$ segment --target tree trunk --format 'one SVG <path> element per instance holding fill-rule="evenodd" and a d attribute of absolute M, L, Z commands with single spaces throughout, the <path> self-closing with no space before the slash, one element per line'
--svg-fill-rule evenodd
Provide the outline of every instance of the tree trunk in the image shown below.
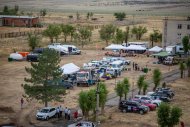
<path fill-rule="evenodd" d="M 104 114 L 104 105 L 102 105 L 101 108 L 101 114 Z"/>
<path fill-rule="evenodd" d="M 146 93 L 146 89 L 144 92 L 143 90 L 143 95 L 147 94 Z"/>
<path fill-rule="evenodd" d="M 156 86 L 154 86 L 153 89 L 154 92 L 156 90 Z"/>
<path fill-rule="evenodd" d="M 64 39 L 65 43 L 67 41 L 67 37 L 65 35 Z"/>
<path fill-rule="evenodd" d="M 53 38 L 50 38 L 51 43 L 53 43 Z"/>
<path fill-rule="evenodd" d="M 188 67 L 188 77 L 190 77 L 190 67 Z"/>
<path fill-rule="evenodd" d="M 49 106 L 48 105 L 47 99 L 45 102 L 45 107 Z"/>
<path fill-rule="evenodd" d="M 125 101 L 127 98 L 127 94 L 125 94 Z"/>
<path fill-rule="evenodd" d="M 141 93 L 141 89 L 139 89 L 138 94 L 139 96 Z"/>
<path fill-rule="evenodd" d="M 183 78 L 183 71 L 181 69 L 181 78 Z"/>
<path fill-rule="evenodd" d="M 122 98 L 120 95 L 119 102 L 121 102 L 121 98 Z"/>
<path fill-rule="evenodd" d="M 108 46 L 108 40 L 106 40 L 106 46 Z"/>

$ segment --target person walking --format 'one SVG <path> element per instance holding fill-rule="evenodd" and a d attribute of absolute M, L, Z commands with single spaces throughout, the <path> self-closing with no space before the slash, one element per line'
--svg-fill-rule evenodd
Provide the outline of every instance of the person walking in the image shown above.
<path fill-rule="evenodd" d="M 23 107 L 24 103 L 24 99 L 22 97 L 20 101 L 21 105 L 21 110 Z"/>
<path fill-rule="evenodd" d="M 74 119 L 76 122 L 78 117 L 78 113 L 77 109 L 74 113 Z"/>
<path fill-rule="evenodd" d="M 67 107 L 64 109 L 65 119 L 67 119 L 68 115 L 68 111 Z"/>
<path fill-rule="evenodd" d="M 67 114 L 68 120 L 70 120 L 70 117 L 71 111 L 72 110 L 68 109 Z"/>

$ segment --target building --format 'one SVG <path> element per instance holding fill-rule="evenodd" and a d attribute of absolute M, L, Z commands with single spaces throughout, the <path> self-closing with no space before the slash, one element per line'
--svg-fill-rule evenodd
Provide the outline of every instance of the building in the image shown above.
<path fill-rule="evenodd" d="M 183 43 L 182 42 L 182 38 L 185 36 L 189 36 L 190 38 L 190 19 L 188 16 L 188 18 L 183 20 L 175 19 L 169 19 L 165 18 L 163 21 L 163 26 L 162 43 L 162 47 L 164 48 L 170 45 L 174 45 Z"/>
<path fill-rule="evenodd" d="M 38 17 L 26 16 L 14 16 L 4 15 L 0 15 L 0 26 L 5 26 L 20 27 L 31 27 L 35 26 L 39 23 L 39 19 Z"/>

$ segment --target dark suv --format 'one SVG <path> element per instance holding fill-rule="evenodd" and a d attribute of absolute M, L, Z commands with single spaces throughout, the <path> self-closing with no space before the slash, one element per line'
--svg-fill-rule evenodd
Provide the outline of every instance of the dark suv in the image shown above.
<path fill-rule="evenodd" d="M 136 112 L 142 114 L 144 114 L 148 112 L 148 107 L 140 104 L 141 103 L 139 103 L 135 101 L 123 100 L 125 101 L 121 101 L 119 105 L 119 109 L 123 112 Z"/>

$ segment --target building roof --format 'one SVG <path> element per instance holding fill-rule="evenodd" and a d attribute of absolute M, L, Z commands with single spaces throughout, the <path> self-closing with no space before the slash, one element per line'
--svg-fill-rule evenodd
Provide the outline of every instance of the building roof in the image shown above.
<path fill-rule="evenodd" d="M 0 18 L 19 18 L 30 19 L 37 18 L 39 17 L 27 16 L 20 16 L 6 15 L 0 15 Z"/>

